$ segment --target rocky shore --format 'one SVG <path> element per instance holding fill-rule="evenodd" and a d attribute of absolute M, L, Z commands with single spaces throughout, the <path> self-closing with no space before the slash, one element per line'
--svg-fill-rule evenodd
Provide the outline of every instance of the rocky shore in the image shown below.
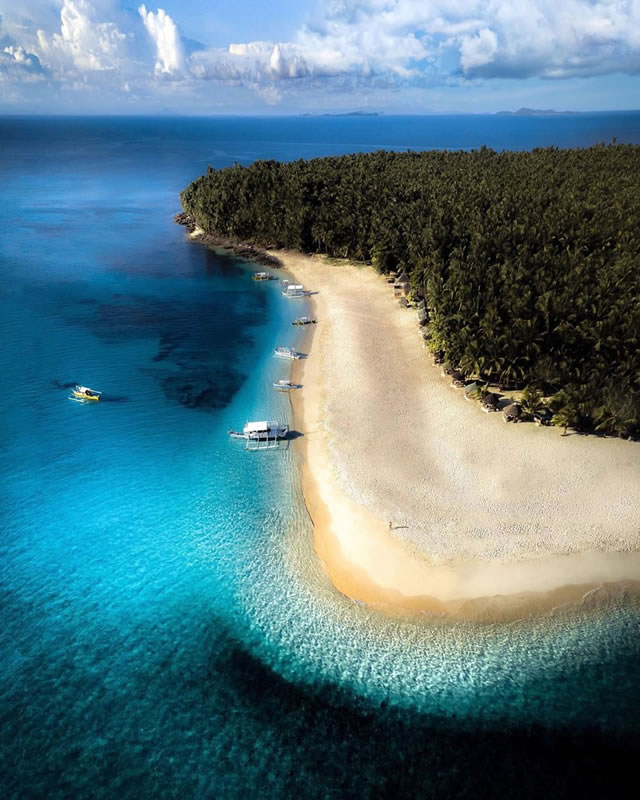
<path fill-rule="evenodd" d="M 180 212 L 173 217 L 175 222 L 187 228 L 193 239 L 206 245 L 223 249 L 240 258 L 248 260 L 258 264 L 276 268 L 282 267 L 282 262 L 276 257 L 250 243 L 244 242 L 237 239 L 204 232 L 199 230 L 195 221 L 191 216 L 184 212 Z"/>

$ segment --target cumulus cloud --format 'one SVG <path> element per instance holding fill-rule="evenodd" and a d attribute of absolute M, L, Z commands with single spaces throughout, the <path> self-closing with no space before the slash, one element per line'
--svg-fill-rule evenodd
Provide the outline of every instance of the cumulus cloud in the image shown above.
<path fill-rule="evenodd" d="M 117 69 L 126 57 L 125 44 L 127 37 L 114 22 L 100 20 L 94 6 L 86 0 L 64 0 L 60 15 L 60 32 L 49 36 L 44 30 L 38 30 L 37 38 L 40 55 L 54 66 L 63 69 L 71 64 L 80 71 L 103 71 Z"/>
<path fill-rule="evenodd" d="M 454 74 L 460 79 L 479 77 L 541 77 L 552 78 L 603 74 L 620 71 L 631 73 L 640 71 L 640 0 L 507 0 L 333 0 L 288 42 L 252 42 L 232 44 L 227 50 L 202 50 L 191 55 L 190 66 L 193 77 L 256 85 L 262 83 L 278 84 L 293 78 L 343 79 L 346 75 L 361 81 L 383 81 L 389 86 L 445 82 Z M 451 54 L 458 64 L 451 68 Z"/>
<path fill-rule="evenodd" d="M 6 45 L 0 52 L 0 78 L 4 81 L 14 80 L 19 81 L 29 81 L 40 80 L 44 78 L 46 73 L 36 55 L 25 50 L 22 46 Z"/>
<path fill-rule="evenodd" d="M 341 0 L 330 4 L 326 14 L 301 31 L 296 40 L 309 64 L 342 72 L 359 63 L 370 63 L 374 71 L 407 76 L 405 69 L 418 61 L 422 73 L 426 65 L 431 65 L 442 75 L 441 52 L 445 47 L 458 53 L 460 73 L 467 76 L 504 77 L 569 77 L 573 75 L 596 75 L 619 71 L 632 73 L 640 71 L 640 2 L 636 0 L 477 0 Z M 408 71 L 410 76 L 417 75 L 414 67 Z"/>
<path fill-rule="evenodd" d="M 490 63 L 493 59 L 498 49 L 498 39 L 495 33 L 489 28 L 482 28 L 475 35 L 462 37 L 460 48 L 460 59 L 462 68 L 466 72 L 476 67 Z"/>
<path fill-rule="evenodd" d="M 297 47 L 289 43 L 276 43 L 259 41 L 244 43 L 232 43 L 226 49 L 208 49 L 196 51 L 189 58 L 190 73 L 196 78 L 215 79 L 229 83 L 242 83 L 255 90 L 262 84 L 307 77 L 310 72 L 303 56 Z M 271 102 L 276 95 L 272 89 L 267 92 L 258 92 Z"/>
<path fill-rule="evenodd" d="M 178 29 L 173 19 L 161 8 L 156 12 L 148 11 L 145 5 L 140 5 L 138 9 L 139 14 L 149 35 L 155 44 L 156 54 L 155 73 L 163 77 L 180 76 L 184 69 L 184 50 Z"/>
<path fill-rule="evenodd" d="M 0 14 L 11 19 L 4 38 L 0 38 L 0 67 L 5 75 L 32 77 L 46 73 L 68 86 L 110 81 L 120 92 L 123 86 L 153 94 L 202 91 L 200 81 L 216 81 L 222 86 L 249 89 L 268 103 L 276 103 L 291 93 L 321 89 L 349 92 L 358 87 L 377 89 L 420 88 L 466 83 L 477 78 L 540 78 L 557 79 L 622 72 L 632 75 L 640 72 L 640 0 L 409 0 L 332 0 L 315 6 L 315 12 L 288 40 L 235 42 L 225 47 L 208 47 L 182 39 L 177 22 L 164 9 L 139 5 L 137 12 L 121 11 L 121 0 L 60 0 L 60 16 L 51 21 L 51 0 L 22 0 L 26 8 L 19 11 L 15 0 L 0 0 Z M 36 31 L 33 20 L 42 19 L 42 29 Z"/>

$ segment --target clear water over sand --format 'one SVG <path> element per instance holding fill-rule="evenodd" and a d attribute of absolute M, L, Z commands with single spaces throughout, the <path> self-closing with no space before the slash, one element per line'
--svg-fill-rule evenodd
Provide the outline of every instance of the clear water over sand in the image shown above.
<path fill-rule="evenodd" d="M 471 776 L 479 790 L 512 791 L 524 769 L 533 770 L 540 785 L 556 785 L 560 777 L 593 786 L 597 777 L 595 756 L 622 759 L 637 736 L 639 611 L 622 590 L 590 594 L 580 606 L 505 625 L 477 625 L 434 618 L 396 619 L 376 614 L 336 594 L 313 552 L 310 525 L 300 493 L 296 449 L 249 455 L 225 433 L 250 418 L 289 416 L 288 397 L 272 392 L 271 381 L 286 375 L 287 364 L 270 358 L 274 344 L 296 344 L 290 320 L 301 308 L 285 304 L 274 284 L 254 284 L 248 266 L 192 243 L 172 220 L 179 190 L 207 167 L 264 157 L 290 158 L 381 147 L 508 146 L 519 139 L 508 118 L 482 119 L 494 141 L 459 123 L 396 123 L 371 120 L 4 120 L 0 123 L 2 195 L 0 201 L 0 373 L 3 382 L 0 595 L 0 700 L 3 797 L 236 797 L 254 789 L 264 796 L 372 796 L 382 793 L 459 792 Z M 592 139 L 639 140 L 637 116 L 596 119 Z M 91 408 L 68 401 L 68 384 L 77 380 L 104 392 L 103 402 Z M 521 144 L 585 144 L 584 124 L 572 142 L 566 128 L 546 128 L 542 142 L 520 138 Z M 500 775 L 485 767 L 501 759 Z"/>

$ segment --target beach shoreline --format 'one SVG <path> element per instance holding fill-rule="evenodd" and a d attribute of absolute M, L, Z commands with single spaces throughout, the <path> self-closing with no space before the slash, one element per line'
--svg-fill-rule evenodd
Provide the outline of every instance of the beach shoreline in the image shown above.
<path fill-rule="evenodd" d="M 314 547 L 335 587 L 349 598 L 394 615 L 424 613 L 493 621 L 513 619 L 575 602 L 616 585 L 636 593 L 640 587 L 640 447 L 630 442 L 592 437 L 561 437 L 558 429 L 538 429 L 531 425 L 502 425 L 499 414 L 483 415 L 475 404 L 463 402 L 462 392 L 450 389 L 430 360 L 419 335 L 415 313 L 399 308 L 385 282 L 370 267 L 331 263 L 317 256 L 273 251 L 295 280 L 318 292 L 308 299 L 319 325 L 305 332 L 301 347 L 310 357 L 294 364 L 292 379 L 304 388 L 292 395 L 293 427 L 304 434 L 298 441 L 304 497 L 314 526 Z"/>

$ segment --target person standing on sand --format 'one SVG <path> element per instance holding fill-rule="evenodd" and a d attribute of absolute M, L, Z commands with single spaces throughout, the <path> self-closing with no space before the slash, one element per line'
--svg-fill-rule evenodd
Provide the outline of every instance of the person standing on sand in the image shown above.
<path fill-rule="evenodd" d="M 389 530 L 392 530 L 393 527 L 392 522 L 393 521 L 389 521 L 388 526 Z"/>

